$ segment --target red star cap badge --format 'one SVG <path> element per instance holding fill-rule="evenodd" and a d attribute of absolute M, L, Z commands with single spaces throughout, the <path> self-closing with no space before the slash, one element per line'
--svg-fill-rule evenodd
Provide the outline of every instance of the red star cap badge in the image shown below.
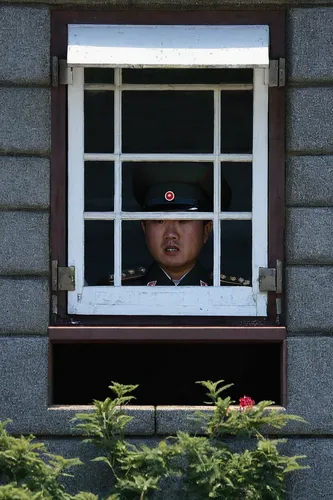
<path fill-rule="evenodd" d="M 168 201 L 173 201 L 175 199 L 175 195 L 173 191 L 167 191 L 165 194 L 165 200 Z"/>

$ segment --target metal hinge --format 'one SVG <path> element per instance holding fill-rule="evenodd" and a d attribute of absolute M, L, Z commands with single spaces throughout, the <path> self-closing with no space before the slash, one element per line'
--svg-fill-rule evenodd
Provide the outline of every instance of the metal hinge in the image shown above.
<path fill-rule="evenodd" d="M 58 266 L 58 261 L 54 260 L 52 263 L 52 291 L 56 292 L 59 291 L 75 291 L 75 266 L 66 267 L 62 267 Z"/>
<path fill-rule="evenodd" d="M 72 85 L 73 81 L 73 69 L 67 66 L 67 60 L 63 59 L 60 59 L 56 56 L 52 56 L 52 86 L 57 87 L 60 85 Z"/>
<path fill-rule="evenodd" d="M 270 292 L 272 291 L 278 294 L 282 293 L 282 261 L 278 260 L 276 262 L 276 268 L 259 268 L 259 288 L 260 292 Z"/>
<path fill-rule="evenodd" d="M 281 58 L 274 60 L 270 60 L 269 69 L 269 87 L 283 87 L 285 86 L 286 74 L 286 62 L 285 58 Z"/>

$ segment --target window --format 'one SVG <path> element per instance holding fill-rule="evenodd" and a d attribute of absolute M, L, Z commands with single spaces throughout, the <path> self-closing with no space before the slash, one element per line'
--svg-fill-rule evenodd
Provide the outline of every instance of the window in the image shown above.
<path fill-rule="evenodd" d="M 149 315 L 153 309 L 155 315 L 234 316 L 265 316 L 267 312 L 267 293 L 259 291 L 259 267 L 267 267 L 268 252 L 267 231 L 268 211 L 268 68 L 269 28 L 265 25 L 225 26 L 69 25 L 67 63 L 73 73 L 68 91 L 68 264 L 75 267 L 75 291 L 68 292 L 68 310 L 70 314 L 127 315 Z M 122 276 L 127 277 L 126 269 L 135 274 L 133 249 L 140 254 L 140 225 L 141 221 L 211 221 L 212 234 L 203 256 L 212 278 L 212 287 L 171 286 L 135 287 L 122 286 Z M 180 183 L 204 176 L 208 177 L 206 192 L 211 192 L 212 205 L 209 211 L 142 211 L 135 203 L 130 184 L 143 184 L 145 177 L 153 177 L 157 179 L 180 178 Z M 234 208 L 223 209 L 232 182 Z M 100 275 L 110 274 L 109 286 L 98 286 Z M 178 196 L 166 187 L 165 196 Z M 141 252 L 144 260 L 150 257 Z M 147 267 L 137 262 L 140 269 Z"/>
<path fill-rule="evenodd" d="M 53 288 L 52 318 L 49 330 L 50 348 L 51 402 L 61 404 L 83 404 L 106 396 L 109 380 L 142 384 L 138 404 L 200 404 L 203 396 L 196 392 L 195 379 L 222 378 L 235 384 L 233 398 L 249 393 L 257 400 L 267 398 L 282 404 L 285 400 L 285 330 L 281 313 L 281 295 L 274 292 L 260 292 L 258 282 L 259 267 L 274 268 L 277 260 L 283 261 L 284 187 L 284 88 L 268 86 L 269 61 L 284 57 L 284 11 L 222 12 L 68 11 L 54 9 L 52 13 L 52 55 L 66 61 L 69 84 L 52 87 L 52 125 L 51 254 L 60 269 L 75 266 L 75 291 Z M 131 271 L 150 266 L 151 256 L 147 249 L 140 221 L 209 221 L 213 229 L 200 254 L 200 261 L 209 274 L 210 286 L 133 286 Z M 158 174 L 178 170 L 193 173 L 199 165 L 207 173 L 205 189 L 212 194 L 210 209 L 189 211 L 145 210 L 138 202 L 135 179 L 154 169 Z M 180 50 L 161 51 L 161 43 L 167 48 L 167 35 Z M 198 41 L 193 51 L 189 50 L 193 35 Z M 230 278 L 244 278 L 232 287 Z M 76 376 L 85 381 L 78 388 Z M 132 48 L 141 44 L 141 52 Z"/>

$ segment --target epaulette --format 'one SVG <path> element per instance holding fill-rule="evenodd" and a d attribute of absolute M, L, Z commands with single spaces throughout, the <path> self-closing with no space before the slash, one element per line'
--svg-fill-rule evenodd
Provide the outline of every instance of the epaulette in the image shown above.
<path fill-rule="evenodd" d="M 148 270 L 144 267 L 140 266 L 141 267 L 122 270 L 121 273 L 121 279 L 122 281 L 139 278 L 143 276 L 146 272 Z M 110 274 L 108 277 L 109 285 L 113 284 L 114 280 L 114 274 Z"/>
<path fill-rule="evenodd" d="M 233 285 L 248 286 L 250 285 L 250 281 L 245 279 L 241 277 L 229 276 L 224 274 L 220 274 L 220 284 L 229 285 Z M 209 278 L 213 279 L 213 273 L 211 273 Z"/>

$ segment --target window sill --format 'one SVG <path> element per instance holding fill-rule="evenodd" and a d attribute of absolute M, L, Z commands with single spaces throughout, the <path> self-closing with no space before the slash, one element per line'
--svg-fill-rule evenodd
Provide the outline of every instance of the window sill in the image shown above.
<path fill-rule="evenodd" d="M 192 327 L 181 327 L 177 326 L 173 327 L 120 327 L 98 326 L 50 326 L 48 329 L 49 338 L 51 342 L 75 341 L 96 342 L 106 341 L 125 342 L 129 342 L 133 341 L 138 342 L 157 342 L 161 341 L 166 342 L 182 341 L 229 342 L 240 342 L 244 341 L 251 342 L 261 341 L 274 343 L 283 341 L 286 337 L 286 328 L 282 326 L 264 326 L 254 327 L 250 326 L 222 327 L 212 327 L 208 326 Z"/>
<path fill-rule="evenodd" d="M 77 413 L 92 413 L 94 408 L 93 405 L 50 405 L 47 411 L 50 421 L 54 423 L 52 431 L 54 434 L 61 435 L 81 435 L 81 432 L 75 429 L 75 423 L 73 420 Z M 126 433 L 127 435 L 150 436 L 155 434 L 155 428 L 156 410 L 154 406 L 133 406 L 127 407 L 126 414 L 133 417 L 133 420 L 128 424 Z"/>
<path fill-rule="evenodd" d="M 196 411 L 201 411 L 208 414 L 212 412 L 212 407 L 202 406 L 132 406 L 125 411 L 129 415 L 134 417 L 127 427 L 126 435 L 131 436 L 158 436 L 175 435 L 178 431 L 188 432 L 192 434 L 201 434 L 200 425 L 192 419 Z M 90 413 L 94 410 L 92 405 L 72 406 L 61 406 L 56 405 L 48 407 L 48 415 L 53 422 L 58 424 L 53 426 L 52 433 L 56 435 L 74 435 L 81 436 L 80 432 L 75 430 L 75 426 L 72 421 L 77 413 Z M 304 424 L 295 422 L 292 425 L 291 433 L 304 432 Z M 268 428 L 264 430 L 266 434 L 284 434 L 289 433 L 287 428 L 283 431 Z M 287 410 L 282 406 L 273 406 L 272 409 L 277 409 L 283 412 Z M 232 406 L 233 409 L 238 409 L 238 406 Z"/>

